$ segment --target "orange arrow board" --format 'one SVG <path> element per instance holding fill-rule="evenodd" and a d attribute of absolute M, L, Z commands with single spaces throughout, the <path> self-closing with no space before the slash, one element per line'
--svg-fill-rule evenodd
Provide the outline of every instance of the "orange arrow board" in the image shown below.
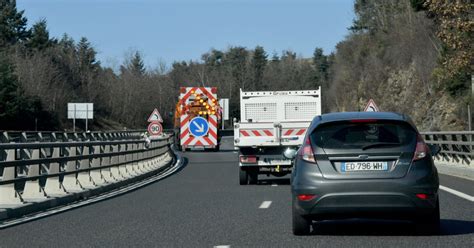
<path fill-rule="evenodd" d="M 364 110 L 366 112 L 379 112 L 379 109 L 373 100 L 374 99 L 370 99 Z"/>
<path fill-rule="evenodd" d="M 158 110 L 157 111 L 156 107 L 150 116 L 149 115 L 148 122 L 161 122 L 162 124 L 163 120 Z"/>

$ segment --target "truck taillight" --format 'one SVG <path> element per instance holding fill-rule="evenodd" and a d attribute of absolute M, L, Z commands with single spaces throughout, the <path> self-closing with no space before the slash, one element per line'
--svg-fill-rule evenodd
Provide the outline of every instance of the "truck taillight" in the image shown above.
<path fill-rule="evenodd" d="M 413 158 L 412 160 L 415 161 L 419 160 L 426 157 L 426 156 L 429 152 L 429 149 L 425 142 L 420 134 L 418 134 L 417 139 L 416 147 Z"/>
<path fill-rule="evenodd" d="M 253 164 L 257 163 L 257 157 L 255 156 L 249 156 L 241 155 L 240 158 L 240 162 L 243 163 Z"/>
<path fill-rule="evenodd" d="M 314 156 L 313 150 L 312 149 L 310 140 L 309 136 L 306 136 L 306 138 L 304 142 L 302 147 L 298 150 L 297 156 L 303 160 L 308 162 L 315 163 L 316 163 Z"/>

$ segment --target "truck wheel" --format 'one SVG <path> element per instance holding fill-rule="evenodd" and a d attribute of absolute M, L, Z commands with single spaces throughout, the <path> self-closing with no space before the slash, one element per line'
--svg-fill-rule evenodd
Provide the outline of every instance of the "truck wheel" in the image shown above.
<path fill-rule="evenodd" d="M 220 148 L 220 145 L 218 145 L 214 148 L 214 152 L 219 152 Z"/>
<path fill-rule="evenodd" d="M 254 185 L 258 183 L 258 168 L 252 168 L 252 170 L 248 171 L 249 180 L 249 184 Z"/>
<path fill-rule="evenodd" d="M 240 168 L 239 173 L 239 181 L 240 185 L 247 185 L 248 183 L 248 175 L 247 171 L 242 168 Z"/>

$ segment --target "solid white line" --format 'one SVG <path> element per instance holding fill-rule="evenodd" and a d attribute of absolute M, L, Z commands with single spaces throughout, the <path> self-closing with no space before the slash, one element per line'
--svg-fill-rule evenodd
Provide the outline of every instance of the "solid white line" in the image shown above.
<path fill-rule="evenodd" d="M 262 202 L 262 203 L 259 208 L 261 209 L 265 209 L 269 208 L 272 202 L 273 201 L 266 201 Z"/>
<path fill-rule="evenodd" d="M 440 189 L 455 195 L 459 197 L 463 198 L 472 202 L 474 202 L 474 196 L 471 196 L 462 192 L 456 190 L 440 185 Z"/>

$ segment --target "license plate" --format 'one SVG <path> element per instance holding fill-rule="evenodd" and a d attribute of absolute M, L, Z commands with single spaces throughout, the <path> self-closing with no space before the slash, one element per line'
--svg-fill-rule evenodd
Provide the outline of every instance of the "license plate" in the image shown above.
<path fill-rule="evenodd" d="M 345 172 L 352 171 L 387 171 L 388 169 L 388 163 L 386 162 L 367 162 L 363 161 L 365 162 L 342 162 L 341 169 L 341 171 Z"/>

